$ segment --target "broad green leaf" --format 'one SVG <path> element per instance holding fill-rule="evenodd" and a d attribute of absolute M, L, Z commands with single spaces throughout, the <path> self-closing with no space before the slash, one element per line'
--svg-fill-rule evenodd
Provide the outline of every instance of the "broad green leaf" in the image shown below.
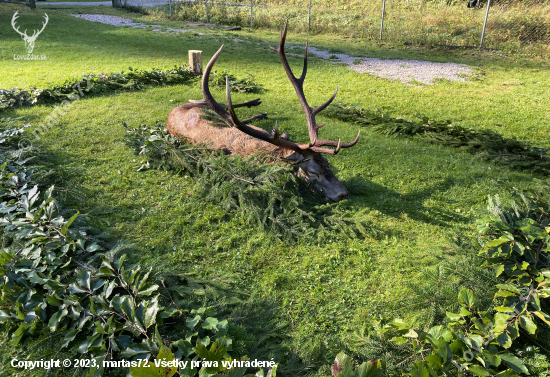
<path fill-rule="evenodd" d="M 534 314 L 542 320 L 548 325 L 550 326 L 550 316 L 549 316 L 545 313 L 537 311 L 536 311 L 532 313 Z"/>
<path fill-rule="evenodd" d="M 521 315 L 520 318 L 520 326 L 524 328 L 527 332 L 531 334 L 535 334 L 537 327 L 529 315 Z"/>
<path fill-rule="evenodd" d="M 529 301 L 531 305 L 536 311 L 540 311 L 541 309 L 540 299 L 539 298 L 538 293 L 534 292 L 531 296 Z"/>
<path fill-rule="evenodd" d="M 510 353 L 503 353 L 498 355 L 501 359 L 505 361 L 515 372 L 519 373 L 523 373 L 528 375 L 530 374 L 527 369 L 523 363 L 521 359 L 518 358 Z"/>
<path fill-rule="evenodd" d="M 79 347 L 77 349 L 78 352 L 83 354 L 87 352 L 94 341 L 96 341 L 100 336 L 100 334 L 98 334 L 92 337 L 89 337 L 81 343 Z"/>
<path fill-rule="evenodd" d="M 501 372 L 496 375 L 496 377 L 518 377 L 518 374 L 511 369 L 507 369 L 506 371 Z"/>
<path fill-rule="evenodd" d="M 522 233 L 529 243 L 532 243 L 538 239 L 543 239 L 546 235 L 545 231 L 540 226 L 535 220 L 529 218 L 525 218 L 517 222 L 517 224 Z"/>
<path fill-rule="evenodd" d="M 152 347 L 145 343 L 134 343 L 128 347 L 123 351 L 120 354 L 120 356 L 125 358 L 129 358 L 136 355 L 147 355 L 151 353 L 152 349 Z"/>
<path fill-rule="evenodd" d="M 382 371 L 383 373 L 381 362 L 379 358 L 375 360 L 371 360 L 367 362 L 362 363 L 357 369 L 354 376 L 361 377 L 378 377 L 382 376 Z M 276 368 L 274 366 L 274 371 Z"/>
<path fill-rule="evenodd" d="M 91 275 L 90 271 L 80 270 L 77 275 L 77 282 L 80 287 L 85 289 L 88 291 L 92 290 L 91 289 L 90 283 L 91 277 Z"/>
<path fill-rule="evenodd" d="M 7 319 L 12 317 L 8 312 L 1 310 L 0 311 L 0 323 L 2 323 L 6 321 Z"/>
<path fill-rule="evenodd" d="M 491 376 L 491 373 L 486 370 L 486 369 L 482 367 L 477 365 L 474 365 L 470 367 L 469 366 L 468 371 L 476 376 L 482 377 L 486 377 Z"/>
<path fill-rule="evenodd" d="M 486 249 L 499 246 L 510 241 L 510 239 L 506 237 L 500 237 L 502 238 L 495 239 L 487 242 L 484 246 Z"/>
<path fill-rule="evenodd" d="M 497 284 L 496 287 L 500 289 L 514 293 L 518 295 L 522 294 L 521 293 L 515 286 L 508 284 Z"/>
<path fill-rule="evenodd" d="M 495 276 L 500 276 L 504 271 L 504 264 L 498 264 L 494 266 Z"/>
<path fill-rule="evenodd" d="M 97 274 L 97 276 L 101 278 L 114 277 L 115 275 L 115 273 L 109 268 L 105 266 L 101 266 L 103 267 L 100 267 L 99 271 Z"/>
<path fill-rule="evenodd" d="M 150 302 L 146 309 L 145 314 L 145 321 L 144 326 L 145 324 L 146 329 L 155 324 L 157 314 L 159 310 L 158 301 L 158 297 L 156 298 Z"/>
<path fill-rule="evenodd" d="M 49 327 L 51 332 L 55 332 L 57 329 L 60 322 L 68 313 L 68 312 L 67 308 L 62 309 L 64 310 L 58 311 L 51 316 L 48 325 Z"/>
<path fill-rule="evenodd" d="M 69 285 L 69 290 L 71 294 L 75 294 L 86 293 L 86 290 L 82 287 L 74 283 Z"/>
<path fill-rule="evenodd" d="M 487 350 L 483 350 L 482 353 L 483 359 L 488 363 L 496 367 L 500 366 L 501 362 L 501 358 L 496 355 L 494 355 Z"/>
<path fill-rule="evenodd" d="M 203 328 L 209 330 L 216 329 L 218 322 L 219 322 L 217 318 L 212 317 L 208 317 L 203 321 L 202 326 Z"/>
<path fill-rule="evenodd" d="M 132 298 L 128 296 L 123 296 L 123 298 L 121 304 L 121 309 L 128 319 L 131 319 L 134 315 L 134 304 Z"/>
<path fill-rule="evenodd" d="M 504 348 L 510 348 L 512 344 L 512 340 L 507 333 L 503 333 L 498 336 L 497 336 L 496 340 L 499 345 Z"/>
<path fill-rule="evenodd" d="M 150 283 L 146 283 L 139 289 L 137 295 L 140 296 L 148 296 L 150 295 L 157 290 L 158 290 L 159 286 L 155 284 Z"/>
<path fill-rule="evenodd" d="M 66 234 L 67 230 L 70 226 L 76 219 L 79 215 L 79 212 L 77 212 L 68 220 L 66 224 L 62 227 L 61 232 L 64 236 Z"/>
<path fill-rule="evenodd" d="M 156 357 L 157 361 L 161 363 L 158 368 L 154 362 L 147 362 L 143 363 L 138 367 L 130 367 L 130 373 L 132 377 L 172 377 L 176 373 L 178 368 L 174 366 L 168 366 L 169 362 L 173 362 L 175 358 L 174 354 L 172 353 L 170 349 L 166 347 L 162 347 Z M 163 365 L 162 363 L 167 363 Z"/>
<path fill-rule="evenodd" d="M 450 322 L 455 322 L 459 321 L 462 317 L 461 315 L 449 312 L 446 312 L 446 315 Z"/>
<path fill-rule="evenodd" d="M 449 342 L 452 338 L 452 334 L 450 330 L 446 327 L 441 325 L 437 326 L 435 326 L 431 328 L 428 332 L 428 334 L 432 335 L 436 340 L 442 337 L 445 341 Z"/>
<path fill-rule="evenodd" d="M 501 306 L 499 307 L 495 307 L 494 310 L 498 312 L 507 313 L 513 313 L 515 312 L 514 308 L 505 306 Z"/>
<path fill-rule="evenodd" d="M 197 315 L 193 318 L 188 317 L 186 320 L 186 326 L 191 330 L 193 330 L 196 325 L 200 320 L 201 319 L 200 315 Z"/>
<path fill-rule="evenodd" d="M 220 347 L 217 341 L 213 343 L 209 350 L 206 347 L 202 342 L 198 341 L 195 347 L 195 353 L 204 361 L 208 361 L 212 362 L 216 361 L 219 363 L 218 367 L 213 366 L 204 368 L 206 372 L 212 374 L 223 370 L 224 368 L 221 363 L 227 350 L 225 347 Z"/>
<path fill-rule="evenodd" d="M 428 365 L 426 365 L 423 363 L 415 363 L 412 367 L 411 373 L 411 377 L 430 377 L 430 373 Z"/>
<path fill-rule="evenodd" d="M 460 303 L 467 306 L 469 308 L 478 306 L 477 305 L 477 301 L 472 290 L 466 288 L 462 288 L 459 293 L 458 299 L 459 298 Z"/>

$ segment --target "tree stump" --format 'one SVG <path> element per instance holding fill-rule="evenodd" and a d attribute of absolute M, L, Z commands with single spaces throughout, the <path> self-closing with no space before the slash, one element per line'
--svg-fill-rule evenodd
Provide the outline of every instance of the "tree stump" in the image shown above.
<path fill-rule="evenodd" d="M 203 70 L 202 55 L 202 51 L 198 50 L 190 50 L 188 51 L 189 61 L 189 65 L 194 73 L 197 75 L 201 75 Z"/>

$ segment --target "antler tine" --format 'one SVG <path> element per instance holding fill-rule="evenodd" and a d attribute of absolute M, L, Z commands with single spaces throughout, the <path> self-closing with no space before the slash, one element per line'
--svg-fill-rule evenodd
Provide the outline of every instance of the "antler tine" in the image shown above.
<path fill-rule="evenodd" d="M 212 57 L 207 64 L 204 70 L 202 79 L 201 83 L 201 87 L 203 95 L 203 99 L 207 104 L 211 106 L 213 110 L 217 112 L 225 118 L 228 119 L 229 115 L 221 105 L 215 101 L 209 89 L 209 79 L 210 73 L 214 65 L 222 51 L 224 44 L 218 50 Z"/>
<path fill-rule="evenodd" d="M 274 136 L 265 131 L 248 126 L 239 120 L 235 112 L 232 102 L 230 90 L 229 79 L 226 75 L 226 93 L 227 107 L 231 123 L 239 130 L 251 136 L 281 147 L 300 152 L 309 148 L 309 146 L 304 144 L 296 144 L 279 137 L 278 132 L 278 125 L 276 123 Z"/>
<path fill-rule="evenodd" d="M 313 109 L 308 104 L 305 96 L 303 86 L 307 72 L 308 42 L 306 41 L 303 70 L 299 79 L 295 77 L 289 65 L 284 49 L 288 27 L 288 20 L 281 31 L 280 43 L 278 49 L 271 48 L 278 53 L 285 71 L 294 88 L 302 108 L 306 116 L 306 120 L 310 139 L 309 149 L 318 153 L 333 154 L 337 154 L 341 148 L 348 148 L 354 145 L 358 142 L 360 135 L 360 131 L 355 140 L 349 143 L 341 143 L 341 141 L 323 140 L 318 139 L 318 131 L 324 124 L 317 125 L 315 118 L 317 114 L 329 106 L 335 98 L 338 92 L 338 87 L 332 96 L 323 104 Z M 324 146 L 336 147 L 336 149 L 319 148 Z"/>
<path fill-rule="evenodd" d="M 338 92 L 338 87 L 337 87 L 333 95 L 323 104 L 316 108 L 312 110 L 314 115 L 316 115 L 327 107 L 332 103 L 336 96 Z M 318 126 L 319 129 L 322 126 Z"/>
<path fill-rule="evenodd" d="M 227 109 L 230 115 L 232 123 L 239 129 L 242 128 L 243 125 L 239 120 L 236 114 L 232 104 L 231 94 L 230 91 L 229 76 L 226 76 L 226 91 Z"/>
<path fill-rule="evenodd" d="M 348 148 L 354 146 L 358 141 L 360 137 L 360 129 L 355 139 L 351 142 L 345 143 L 340 143 L 340 139 L 338 142 L 331 140 L 317 140 L 315 146 L 322 147 L 324 146 L 337 147 L 337 149 L 339 144 L 340 148 Z"/>

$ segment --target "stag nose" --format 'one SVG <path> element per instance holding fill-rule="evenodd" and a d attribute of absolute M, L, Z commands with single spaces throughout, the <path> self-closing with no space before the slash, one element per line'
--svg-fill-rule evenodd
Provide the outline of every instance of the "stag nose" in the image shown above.
<path fill-rule="evenodd" d="M 327 201 L 331 201 L 338 202 L 345 199 L 348 199 L 349 196 L 348 191 L 344 186 L 340 184 L 339 187 L 332 187 L 331 189 L 327 189 L 323 190 L 324 196 Z"/>

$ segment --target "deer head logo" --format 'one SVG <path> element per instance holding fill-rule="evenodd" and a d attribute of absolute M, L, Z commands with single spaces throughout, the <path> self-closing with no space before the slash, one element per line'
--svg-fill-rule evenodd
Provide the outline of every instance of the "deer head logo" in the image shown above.
<path fill-rule="evenodd" d="M 47 14 L 45 14 L 44 19 L 43 25 L 41 30 L 34 30 L 33 35 L 29 37 L 26 33 L 27 29 L 23 33 L 19 31 L 19 27 L 16 26 L 16 21 L 18 17 L 18 11 L 16 11 L 12 18 L 11 24 L 13 28 L 17 33 L 21 35 L 21 36 L 25 42 L 25 46 L 28 53 L 32 53 L 34 48 L 34 44 L 37 38 L 47 25 L 49 19 Z"/>

